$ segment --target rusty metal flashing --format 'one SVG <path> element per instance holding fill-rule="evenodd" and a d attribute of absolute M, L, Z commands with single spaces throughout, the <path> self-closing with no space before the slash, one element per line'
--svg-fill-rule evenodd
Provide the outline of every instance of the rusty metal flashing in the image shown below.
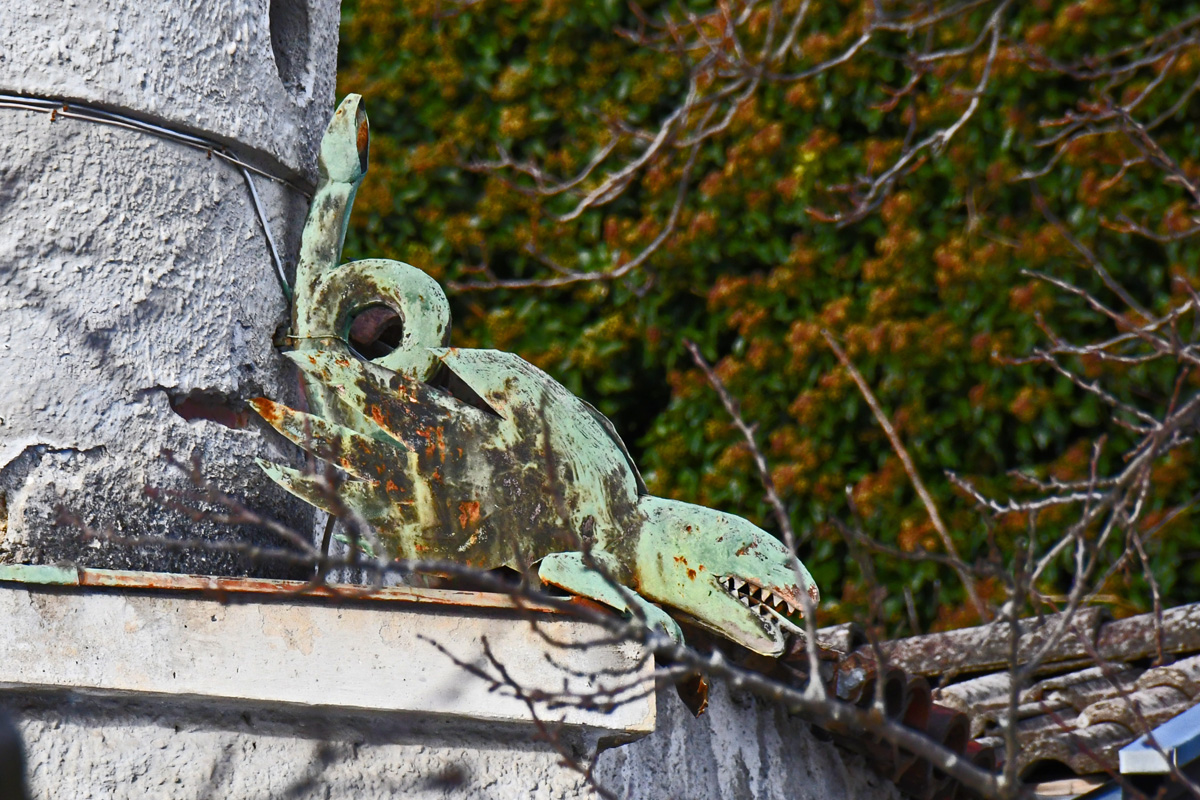
<path fill-rule="evenodd" d="M 338 602 L 401 603 L 527 611 L 539 613 L 558 614 L 563 613 L 551 606 L 523 599 L 518 602 L 510 594 L 400 586 L 376 587 L 345 584 L 319 585 L 304 581 L 196 575 L 41 565 L 0 565 L 0 583 L 69 587 L 178 592 L 198 592 L 218 597 L 249 596 L 281 600 L 316 599 Z"/>

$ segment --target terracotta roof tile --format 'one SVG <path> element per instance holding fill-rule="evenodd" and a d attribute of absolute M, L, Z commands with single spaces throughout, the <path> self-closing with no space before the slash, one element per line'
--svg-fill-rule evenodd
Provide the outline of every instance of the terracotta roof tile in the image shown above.
<path fill-rule="evenodd" d="M 1086 776 L 1118 768 L 1118 751 L 1139 736 L 1200 702 L 1200 603 L 1164 611 L 1160 626 L 1151 613 L 1113 621 L 1100 609 L 1087 609 L 1068 622 L 1058 615 L 1020 621 L 1017 651 L 1022 662 L 1037 652 L 1045 659 L 1021 693 L 1015 710 L 1019 771 L 1024 776 L 1048 771 Z M 875 652 L 883 652 L 887 668 L 882 671 L 890 714 L 973 759 L 1003 763 L 1006 757 L 1005 726 L 1009 717 L 1012 677 L 1007 669 L 1013 628 L 1004 623 L 885 642 L 875 648 L 860 644 L 863 634 L 853 625 L 820 631 L 828 660 L 823 677 L 835 695 L 863 706 L 873 701 L 878 674 Z M 844 747 L 874 755 L 871 762 L 913 797 L 953 796 L 956 790 L 921 761 L 878 757 L 883 744 L 833 735 Z M 1153 666 L 1161 654 L 1165 664 Z"/>

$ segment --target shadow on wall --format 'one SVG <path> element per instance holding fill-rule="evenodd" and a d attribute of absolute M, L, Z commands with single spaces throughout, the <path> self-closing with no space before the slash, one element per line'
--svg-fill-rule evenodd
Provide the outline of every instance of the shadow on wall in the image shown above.
<path fill-rule="evenodd" d="M 26 783 L 23 747 L 20 733 L 11 717 L 0 712 L 0 800 L 28 800 L 29 796 Z"/>
<path fill-rule="evenodd" d="M 269 10 L 269 25 L 273 55 L 280 79 L 288 91 L 294 95 L 302 93 L 309 64 L 310 32 L 308 0 L 271 0 Z"/>

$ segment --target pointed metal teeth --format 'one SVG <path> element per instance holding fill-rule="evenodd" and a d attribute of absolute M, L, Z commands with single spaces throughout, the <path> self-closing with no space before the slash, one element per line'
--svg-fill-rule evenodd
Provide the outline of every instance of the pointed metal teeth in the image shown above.
<path fill-rule="evenodd" d="M 718 583 L 746 607 L 753 610 L 761 618 L 770 620 L 772 613 L 785 617 L 803 616 L 791 603 L 776 595 L 768 588 L 756 585 L 736 576 L 718 576 Z"/>

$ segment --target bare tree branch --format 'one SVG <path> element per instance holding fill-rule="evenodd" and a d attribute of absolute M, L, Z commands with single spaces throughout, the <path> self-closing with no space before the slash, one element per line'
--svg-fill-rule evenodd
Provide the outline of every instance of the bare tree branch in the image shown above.
<path fill-rule="evenodd" d="M 948 554 L 955 561 L 955 568 L 972 603 L 982 620 L 987 621 L 990 617 L 989 611 L 980 598 L 974 580 L 967 566 L 961 559 L 933 498 L 926 487 L 903 443 L 866 381 L 828 330 L 822 329 L 821 333 L 828 345 L 844 368 L 848 371 L 890 442 L 923 504 Z"/>

